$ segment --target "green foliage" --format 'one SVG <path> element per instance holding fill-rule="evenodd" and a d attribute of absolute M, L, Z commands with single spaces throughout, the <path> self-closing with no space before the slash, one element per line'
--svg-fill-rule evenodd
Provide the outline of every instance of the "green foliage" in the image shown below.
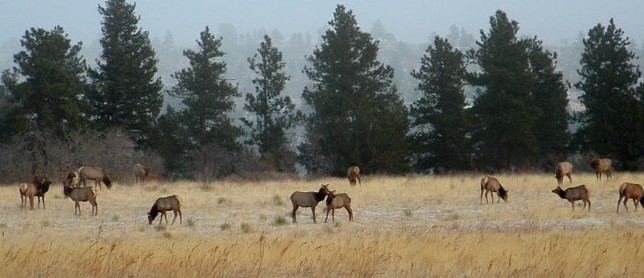
<path fill-rule="evenodd" d="M 461 170 L 470 168 L 469 149 L 467 137 L 468 125 L 464 110 L 465 104 L 465 96 L 463 90 L 466 71 L 463 55 L 459 50 L 453 48 L 447 40 L 437 36 L 434 41 L 434 45 L 428 47 L 426 53 L 421 59 L 421 69 L 412 71 L 412 76 L 419 80 L 417 90 L 422 95 L 411 107 L 410 112 L 412 119 L 412 125 L 410 137 L 415 169 L 423 171 L 432 168 L 447 170 Z"/>
<path fill-rule="evenodd" d="M 27 31 L 21 40 L 23 50 L 14 55 L 16 66 L 13 72 L 4 71 L 2 75 L 2 111 L 0 116 L 2 132 L 5 140 L 15 134 L 20 134 L 27 130 L 40 132 L 51 131 L 52 135 L 61 138 L 70 130 L 75 130 L 81 127 L 83 110 L 85 107 L 83 95 L 88 87 L 85 77 L 85 60 L 80 56 L 81 44 L 72 45 L 62 27 L 56 26 L 51 31 L 33 28 Z"/>
<path fill-rule="evenodd" d="M 252 80 L 255 87 L 255 94 L 246 94 L 246 103 L 243 109 L 254 115 L 254 119 L 242 118 L 243 123 L 251 130 L 248 144 L 258 146 L 259 152 L 264 158 L 271 157 L 276 158 L 272 162 L 277 170 L 284 171 L 294 171 L 294 164 L 288 165 L 285 169 L 279 166 L 290 160 L 286 158 L 282 160 L 281 156 L 293 154 L 287 150 L 286 130 L 292 128 L 303 119 L 302 113 L 295 110 L 295 106 L 289 97 L 281 96 L 285 84 L 290 78 L 283 72 L 285 64 L 282 60 L 282 53 L 273 46 L 271 38 L 265 35 L 257 54 L 248 59 L 251 70 L 258 76 Z"/>
<path fill-rule="evenodd" d="M 519 29 L 517 21 L 510 21 L 504 11 L 498 11 L 490 20 L 491 29 L 488 34 L 481 32 L 481 39 L 478 43 L 480 49 L 468 51 L 468 58 L 480 67 L 480 71 L 469 74 L 469 81 L 472 85 L 479 86 L 478 95 L 471 110 L 473 132 L 472 137 L 476 162 L 479 169 L 490 170 L 506 169 L 514 167 L 526 168 L 535 166 L 541 158 L 551 156 L 551 160 L 555 160 L 562 156 L 567 142 L 567 116 L 565 109 L 567 102 L 565 95 L 566 86 L 563 82 L 561 73 L 555 71 L 554 62 L 556 55 L 542 49 L 541 42 L 535 39 L 517 39 L 516 35 Z"/>
<path fill-rule="evenodd" d="M 378 45 L 369 34 L 361 31 L 352 12 L 345 9 L 343 5 L 338 5 L 334 13 L 334 19 L 329 23 L 331 28 L 322 36 L 323 43 L 314 50 L 313 55 L 306 57 L 311 66 L 305 67 L 304 71 L 314 85 L 304 89 L 303 98 L 312 110 L 307 120 L 305 141 L 299 148 L 301 155 L 298 160 L 311 172 L 343 175 L 349 165 L 358 165 L 373 172 L 401 173 L 407 169 L 407 147 L 405 136 L 409 128 L 408 113 L 396 88 L 392 85 L 393 69 L 377 61 Z"/>
<path fill-rule="evenodd" d="M 103 17 L 102 27 L 103 37 L 99 40 L 102 47 L 101 57 L 97 60 L 97 68 L 90 70 L 90 76 L 93 80 L 93 88 L 89 94 L 90 104 L 90 113 L 97 127 L 102 130 L 114 127 L 120 127 L 125 128 L 138 144 L 144 146 L 149 145 L 149 138 L 162 105 L 163 99 L 162 91 L 163 85 L 161 79 L 157 77 L 157 61 L 154 50 L 151 45 L 148 32 L 142 30 L 137 26 L 139 19 L 134 12 L 135 4 L 129 4 L 124 0 L 107 0 L 105 8 L 99 5 L 99 12 Z"/>
<path fill-rule="evenodd" d="M 576 115 L 576 121 L 580 123 L 580 127 L 575 135 L 577 143 L 582 150 L 595 152 L 601 155 L 608 155 L 619 160 L 624 168 L 630 170 L 636 169 L 641 162 L 644 148 L 644 110 L 641 97 L 637 97 L 637 91 L 642 92 L 642 84 L 637 85 L 642 73 L 636 65 L 635 54 L 629 50 L 630 41 L 611 19 L 608 26 L 598 25 L 589 30 L 587 38 L 583 39 L 584 49 L 580 63 L 582 67 L 578 72 L 582 80 L 574 85 L 585 93 L 579 97 L 586 109 Z"/>

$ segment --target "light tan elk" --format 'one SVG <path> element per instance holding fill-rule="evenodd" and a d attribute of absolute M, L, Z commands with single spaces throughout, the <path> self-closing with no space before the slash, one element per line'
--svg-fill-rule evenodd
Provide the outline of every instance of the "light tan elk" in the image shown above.
<path fill-rule="evenodd" d="M 555 172 L 555 176 L 559 185 L 561 185 L 563 182 L 564 177 L 567 176 L 569 180 L 569 183 L 572 184 L 572 180 L 571 176 L 573 171 L 573 167 L 572 163 L 568 162 L 560 162 L 556 165 Z"/>
<path fill-rule="evenodd" d="M 489 192 L 493 203 L 493 196 L 496 192 L 498 196 L 497 201 L 498 204 L 502 198 L 506 203 L 508 199 L 508 190 L 506 190 L 496 178 L 489 176 L 484 176 L 481 180 L 481 192 L 480 203 L 482 204 L 483 195 L 485 194 L 486 203 L 488 203 L 488 194 Z"/>
<path fill-rule="evenodd" d="M 46 209 L 45 200 L 44 198 L 52 182 L 46 177 L 37 173 L 34 178 L 33 182 L 29 183 L 20 183 L 18 186 L 21 199 L 21 203 L 22 207 L 26 206 L 27 198 L 30 204 L 30 209 L 34 209 L 34 197 L 36 197 L 38 201 L 38 207 L 40 207 L 41 198 L 43 205 L 43 209 Z"/>
<path fill-rule="evenodd" d="M 345 193 L 335 194 L 335 190 L 329 192 L 326 200 L 327 210 L 325 221 L 326 224 L 330 211 L 332 214 L 332 221 L 335 222 L 334 216 L 335 212 L 335 209 L 344 208 L 346 209 L 349 215 L 349 221 L 353 221 L 353 213 L 350 205 L 351 203 L 351 198 Z"/>
<path fill-rule="evenodd" d="M 137 163 L 134 166 L 135 182 L 136 184 L 143 183 L 146 181 L 148 176 L 150 172 L 150 168 L 149 167 L 145 167 L 142 165 Z"/>
<path fill-rule="evenodd" d="M 181 206 L 181 199 L 177 195 L 173 195 L 169 196 L 158 198 L 153 205 L 148 213 L 149 224 L 151 224 L 159 213 L 161 213 L 159 224 L 160 225 L 165 216 L 166 226 L 168 223 L 166 212 L 169 211 L 173 211 L 174 215 L 172 223 L 173 226 L 178 214 L 180 219 L 180 225 L 182 221 Z"/>
<path fill-rule="evenodd" d="M 557 194 L 560 198 L 568 200 L 572 206 L 572 210 L 575 210 L 574 201 L 582 200 L 584 204 L 582 208 L 586 208 L 586 204 L 588 204 L 588 209 L 590 212 L 591 202 L 589 196 L 589 192 L 585 185 L 578 185 L 580 186 L 565 189 L 564 191 L 559 185 L 556 189 L 552 190 L 553 193 Z"/>
<path fill-rule="evenodd" d="M 590 155 L 589 160 L 591 167 L 595 170 L 597 179 L 601 180 L 602 174 L 603 173 L 607 174 L 606 175 L 606 179 L 610 179 L 612 175 L 611 176 L 612 166 L 612 162 L 610 159 L 606 158 L 599 158 L 595 156 L 591 156 Z"/>
<path fill-rule="evenodd" d="M 617 213 L 619 213 L 619 205 L 623 198 L 623 204 L 628 213 L 627 200 L 632 199 L 635 207 L 635 211 L 637 211 L 638 205 L 639 200 L 644 210 L 644 190 L 641 185 L 632 183 L 624 182 L 626 183 L 621 184 L 619 188 L 619 198 L 617 204 Z"/>
<path fill-rule="evenodd" d="M 98 213 L 97 204 L 96 200 L 97 194 L 96 190 L 94 186 L 86 187 L 78 187 L 74 188 L 69 186 L 63 186 L 63 192 L 65 197 L 69 197 L 71 200 L 75 202 L 75 207 L 74 214 L 81 216 L 81 211 L 80 207 L 79 202 L 89 202 L 92 206 L 92 215 L 97 215 Z"/>
<path fill-rule="evenodd" d="M 350 185 L 354 186 L 356 184 L 356 180 L 361 186 L 360 175 L 360 168 L 357 166 L 352 166 L 348 168 L 347 172 L 347 176 L 350 183 Z"/>
<path fill-rule="evenodd" d="M 293 223 L 297 223 L 296 218 L 296 212 L 299 207 L 310 207 L 313 215 L 313 219 L 314 223 L 318 223 L 316 221 L 315 209 L 317 205 L 320 201 L 324 200 L 327 195 L 329 191 L 328 184 L 323 184 L 320 189 L 316 192 L 303 192 L 297 191 L 291 194 L 290 199 L 293 205 L 292 216 Z"/>
<path fill-rule="evenodd" d="M 104 172 L 103 168 L 99 167 L 85 166 L 81 166 L 78 171 L 80 177 L 80 181 L 85 187 L 87 180 L 95 180 L 95 187 L 102 188 L 101 184 L 104 183 L 109 190 L 112 185 L 110 178 Z"/>

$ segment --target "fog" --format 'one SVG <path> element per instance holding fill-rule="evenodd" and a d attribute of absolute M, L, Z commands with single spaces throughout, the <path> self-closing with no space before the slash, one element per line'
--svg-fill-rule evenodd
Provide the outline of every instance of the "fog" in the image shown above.
<path fill-rule="evenodd" d="M 536 36 L 549 45 L 565 44 L 575 40 L 580 33 L 584 34 L 598 23 L 607 24 L 610 18 L 614 18 L 617 25 L 637 44 L 642 44 L 644 35 L 644 22 L 641 14 L 644 9 L 644 2 L 633 0 L 616 1 L 596 0 L 553 0 L 531 1 L 503 0 L 406 0 L 400 1 L 370 0 L 334 2 L 330 1 L 282 0 L 273 1 L 259 0 L 221 1 L 207 0 L 136 0 L 136 13 L 141 17 L 140 26 L 150 33 L 150 38 L 163 38 L 166 33 L 170 32 L 178 45 L 191 45 L 206 25 L 215 28 L 222 24 L 230 24 L 240 33 L 278 30 L 287 37 L 294 33 L 308 33 L 314 36 L 332 19 L 334 9 L 339 2 L 354 12 L 362 29 L 368 31 L 377 20 L 381 21 L 387 31 L 393 34 L 397 40 L 413 43 L 428 42 L 433 33 L 445 35 L 453 24 L 478 37 L 479 30 L 489 30 L 489 18 L 498 9 L 505 11 L 510 18 L 519 22 L 521 35 Z M 80 0 L 0 0 L 0 43 L 17 42 L 28 28 L 35 27 L 50 30 L 56 25 L 62 26 L 73 41 L 81 41 L 87 44 L 98 39 L 101 34 L 100 23 L 102 19 L 97 10 L 99 4 L 104 6 L 105 1 Z"/>

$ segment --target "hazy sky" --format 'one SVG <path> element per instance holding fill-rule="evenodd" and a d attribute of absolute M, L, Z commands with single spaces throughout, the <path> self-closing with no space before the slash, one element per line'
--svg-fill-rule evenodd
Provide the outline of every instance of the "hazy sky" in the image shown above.
<path fill-rule="evenodd" d="M 432 32 L 446 36 L 451 25 L 463 27 L 477 38 L 480 29 L 489 30 L 489 18 L 498 9 L 504 10 L 510 18 L 519 22 L 521 35 L 537 36 L 547 44 L 560 44 L 563 40 L 574 41 L 580 32 L 585 33 L 598 23 L 606 25 L 611 17 L 615 19 L 616 24 L 638 44 L 642 44 L 644 36 L 644 1 L 628 0 L 613 1 L 601 0 L 444 0 L 363 0 L 359 1 L 289 0 L 138 0 L 135 12 L 141 17 L 140 26 L 151 33 L 151 38 L 163 38 L 167 31 L 171 32 L 178 45 L 192 44 L 207 24 L 214 31 L 222 23 L 233 24 L 239 34 L 263 29 L 269 32 L 278 28 L 287 39 L 292 32 L 310 33 L 316 36 L 318 29 L 327 27 L 337 4 L 343 4 L 354 12 L 362 29 L 369 32 L 374 22 L 380 20 L 387 31 L 394 34 L 397 39 L 409 42 L 428 42 Z M 89 0 L 0 0 L 0 43 L 21 38 L 27 28 L 36 27 L 50 30 L 56 25 L 61 25 L 73 42 L 82 41 L 87 44 L 100 37 L 100 23 L 102 19 L 97 10 L 99 4 L 104 6 L 105 1 Z"/>

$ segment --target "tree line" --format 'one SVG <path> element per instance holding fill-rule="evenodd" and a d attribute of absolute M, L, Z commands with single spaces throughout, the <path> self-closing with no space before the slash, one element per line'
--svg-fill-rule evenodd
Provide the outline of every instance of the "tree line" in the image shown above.
<path fill-rule="evenodd" d="M 126 176 L 134 162 L 147 163 L 164 172 L 167 178 L 188 178 L 206 181 L 233 175 L 254 178 L 273 173 L 294 173 L 299 165 L 311 175 L 343 175 L 349 165 L 359 165 L 368 173 L 402 174 L 412 172 L 497 171 L 511 169 L 551 169 L 556 162 L 575 154 L 595 153 L 613 158 L 625 170 L 642 169 L 644 162 L 644 89 L 636 55 L 629 49 L 630 41 L 611 19 L 607 25 L 598 24 L 590 29 L 583 41 L 584 48 L 578 70 L 580 81 L 570 85 L 557 68 L 557 54 L 546 49 L 537 37 L 518 38 L 519 24 L 501 10 L 490 16 L 490 29 L 481 31 L 475 47 L 465 50 L 453 46 L 449 38 L 436 36 L 410 74 L 417 84 L 413 92 L 419 96 L 410 106 L 406 105 L 394 81 L 394 69 L 378 58 L 380 41 L 360 29 L 354 13 L 342 5 L 337 6 L 320 42 L 306 58 L 307 65 L 301 70 L 308 79 L 302 91 L 303 103 L 299 105 L 283 92 L 291 77 L 286 73 L 287 63 L 269 35 L 264 36 L 254 55 L 246 60 L 251 76 L 237 76 L 251 79 L 255 90 L 243 93 L 229 77 L 222 47 L 223 38 L 215 36 L 207 26 L 199 35 L 196 48 L 182 51 L 188 66 L 170 75 L 176 83 L 166 90 L 158 73 L 158 61 L 147 32 L 139 27 L 134 5 L 122 0 L 109 0 L 97 10 L 103 17 L 100 55 L 95 66 L 89 66 L 81 54 L 82 43 L 73 44 L 60 25 L 50 30 L 30 28 L 20 40 L 22 50 L 14 55 L 14 68 L 2 71 L 0 89 L 0 170 L 5 181 L 20 179 L 39 171 L 61 173 L 75 165 L 98 164 Z M 580 100 L 586 109 L 578 112 L 568 112 L 568 92 L 572 86 L 582 92 Z M 164 94 L 177 98 L 181 104 L 163 108 Z M 243 113 L 238 111 L 234 101 L 244 98 Z M 474 98 L 468 99 L 465 90 L 475 89 Z M 238 121 L 232 116 L 236 113 L 242 114 Z"/>

